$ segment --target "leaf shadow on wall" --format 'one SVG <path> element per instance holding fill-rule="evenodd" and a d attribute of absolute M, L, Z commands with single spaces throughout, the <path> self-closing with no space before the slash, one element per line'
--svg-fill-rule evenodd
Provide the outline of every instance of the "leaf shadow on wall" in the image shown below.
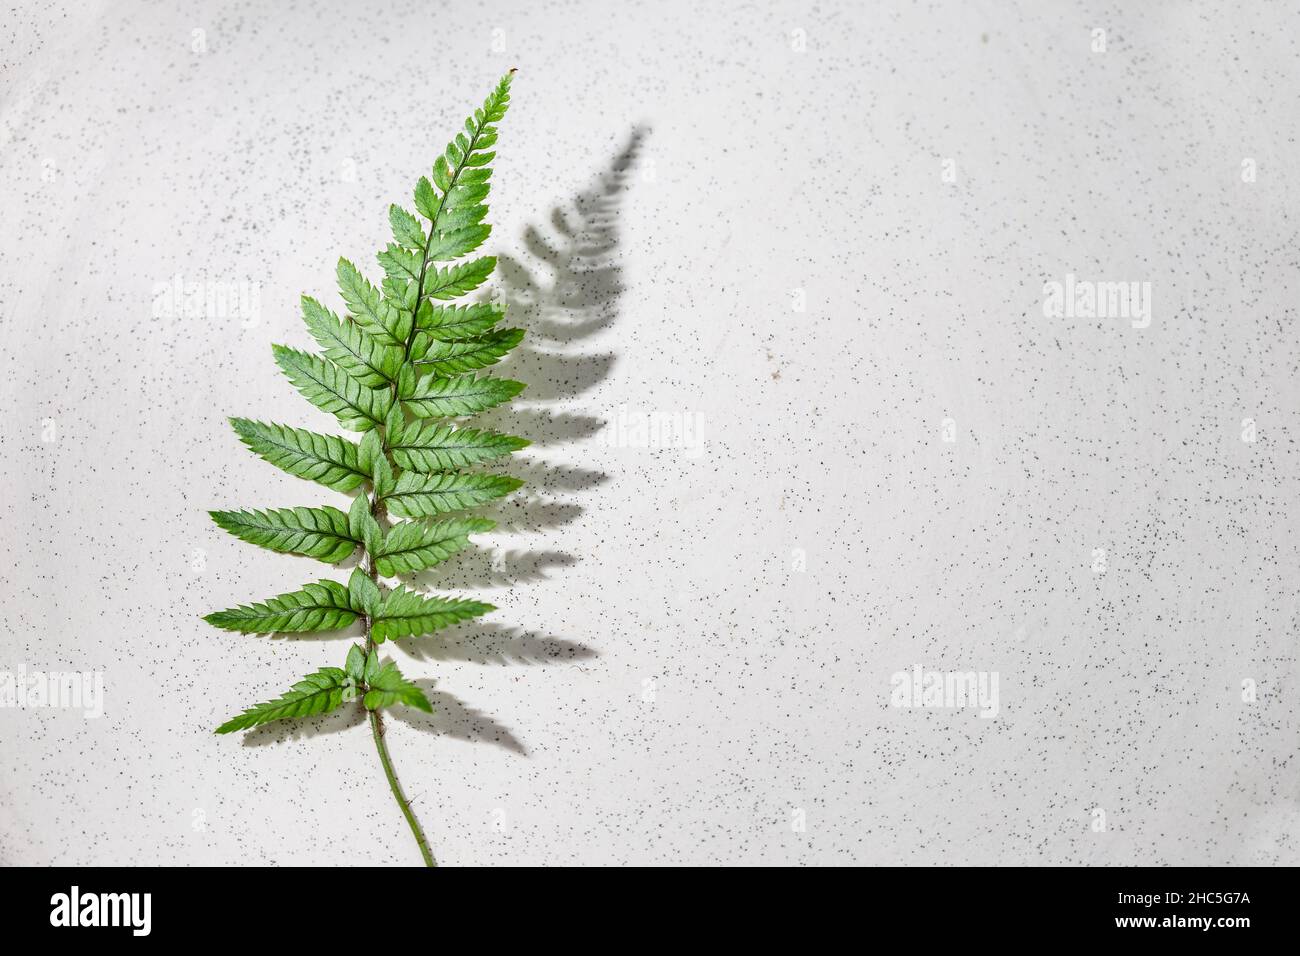
<path fill-rule="evenodd" d="M 589 187 L 550 211 L 545 227 L 527 226 L 523 236 L 528 259 L 499 255 L 496 290 L 508 307 L 508 321 L 527 330 L 526 339 L 492 373 L 528 383 L 518 403 L 476 416 L 472 424 L 528 438 L 535 453 L 514 456 L 498 469 L 525 480 L 525 487 L 494 508 L 480 512 L 496 521 L 498 535 L 539 534 L 574 522 L 584 510 L 571 496 L 598 486 L 609 477 L 600 471 L 548 463 L 535 452 L 588 439 L 605 427 L 602 418 L 565 411 L 563 406 L 588 392 L 607 377 L 617 359 L 612 352 L 584 350 L 583 341 L 615 324 L 624 288 L 618 252 L 623 199 L 648 130 L 639 126 Z M 490 620 L 455 626 L 427 636 L 392 642 L 416 660 L 468 662 L 485 665 L 575 663 L 598 656 L 595 650 L 584 644 Z M 401 579 L 408 587 L 445 594 L 466 588 L 511 587 L 544 580 L 579 560 L 563 551 L 503 548 L 472 548 L 433 568 Z M 492 743 L 524 756 L 527 750 L 508 728 L 437 687 L 433 679 L 414 679 L 435 706 L 432 715 L 398 706 L 386 714 L 414 728 L 460 740 Z M 345 707 L 307 724 L 281 721 L 256 727 L 244 734 L 244 746 L 259 746 L 362 726 L 366 717 L 359 707 Z M 338 632 L 335 637 L 356 637 L 351 632 Z"/>
<path fill-rule="evenodd" d="M 493 372 L 529 384 L 518 403 L 477 416 L 475 425 L 527 437 L 536 452 L 593 437 L 605 424 L 600 418 L 566 411 L 564 406 L 590 391 L 608 376 L 617 358 L 612 352 L 590 349 L 583 341 L 612 326 L 618 317 L 624 285 L 619 257 L 620 217 L 626 192 L 647 130 L 635 127 L 624 145 L 587 189 L 551 210 L 544 227 L 527 226 L 523 236 L 527 259 L 499 255 L 497 290 L 508 308 L 509 321 L 528 330 L 524 342 Z M 500 464 L 499 470 L 526 480 L 524 489 L 482 514 L 496 521 L 501 534 L 537 534 L 569 524 L 584 512 L 572 497 L 609 479 L 603 472 L 552 463 L 526 452 Z M 450 660 L 489 664 L 571 663 L 598 656 L 590 646 L 554 636 L 532 632 L 493 621 L 483 621 L 396 643 L 411 656 L 424 660 Z M 465 588 L 512 587 L 544 579 L 578 561 L 573 555 L 553 550 L 520 550 L 504 547 L 477 550 L 408 578 L 412 586 L 442 592 Z"/>

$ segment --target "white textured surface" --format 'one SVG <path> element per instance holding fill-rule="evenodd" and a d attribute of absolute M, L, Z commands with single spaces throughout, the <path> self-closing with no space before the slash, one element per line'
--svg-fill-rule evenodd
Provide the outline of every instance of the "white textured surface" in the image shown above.
<path fill-rule="evenodd" d="M 269 343 L 308 344 L 295 307 L 301 291 L 327 297 L 339 254 L 374 268 L 389 201 L 402 201 L 461 119 L 510 65 L 520 67 L 492 194 L 493 247 L 515 263 L 499 276 L 534 336 L 512 371 L 535 386 L 513 421 L 551 468 L 494 541 L 509 557 L 467 556 L 440 580 L 498 603 L 492 624 L 395 652 L 407 675 L 433 678 L 441 713 L 430 722 L 391 722 L 394 759 L 442 862 L 1300 863 L 1297 667 L 1297 371 L 1298 14 L 1283 4 L 1040 4 L 652 4 L 629 10 L 598 2 L 464 4 L 25 4 L 0 26 L 0 295 L 5 423 L 0 439 L 0 668 L 103 669 L 107 715 L 0 710 L 0 863 L 245 863 L 418 862 L 363 727 L 333 719 L 308 734 L 216 738 L 214 724 L 344 653 L 346 643 L 240 637 L 207 628 L 198 614 L 295 588 L 325 568 L 243 545 L 210 524 L 205 509 L 347 502 L 281 473 L 243 451 L 223 419 L 231 413 L 329 429 L 274 371 Z M 916 666 L 1001 674 L 1001 714 L 891 709 L 890 674 Z M 1152 283 L 1153 323 L 1042 317 L 1042 283 L 1067 275 Z M 262 319 L 150 319 L 155 286 L 179 274 L 189 281 L 258 284 Z M 703 418 L 703 452 L 606 446 L 619 407 Z M 564 240 L 551 217 L 585 192 L 586 238 Z M 638 155 L 611 173 L 640 126 Z M 1107 548 L 1107 574 L 1092 573 L 1093 549 Z M 1107 29 L 1107 52 L 1089 50 L 1095 27 Z"/>

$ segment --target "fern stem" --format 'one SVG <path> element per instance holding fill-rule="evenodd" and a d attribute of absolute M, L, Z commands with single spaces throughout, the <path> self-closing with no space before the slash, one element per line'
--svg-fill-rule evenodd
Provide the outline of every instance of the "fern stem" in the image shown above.
<path fill-rule="evenodd" d="M 415 284 L 415 294 L 412 315 L 412 326 L 404 343 L 402 360 L 404 364 L 409 361 L 418 326 L 414 320 L 419 311 L 424 294 L 425 282 L 430 261 L 429 256 L 451 190 L 459 180 L 469 158 L 475 152 L 486 121 L 480 118 L 460 161 L 456 163 L 447 189 L 443 192 L 432 220 L 422 253 L 420 271 Z M 426 838 L 398 782 L 383 736 L 382 726 L 378 710 L 371 710 L 369 716 L 372 733 L 390 788 L 415 837 L 426 866 L 432 867 L 437 865 Z M 384 520 L 386 509 L 383 501 L 376 492 L 371 499 L 371 514 L 378 520 Z M 367 657 L 374 653 L 375 643 L 371 633 L 371 621 L 368 616 L 363 620 Z M 366 572 L 373 582 L 378 576 L 373 557 L 363 550 L 362 558 Z M 395 464 L 382 424 L 378 429 L 381 440 L 381 450 L 391 466 Z M 395 381 L 390 386 L 394 401 L 397 401 L 397 385 Z"/>
<path fill-rule="evenodd" d="M 373 736 L 390 788 L 414 835 L 426 866 L 432 867 L 437 865 L 422 829 L 402 791 L 393 768 L 384 739 L 378 711 L 369 711 L 369 717 Z M 420 272 L 416 282 L 413 317 L 419 313 L 429 261 L 429 253 L 446 202 L 447 192 L 444 192 L 432 221 L 422 254 Z M 403 362 L 408 361 L 418 326 L 414 322 L 403 347 Z M 372 515 L 380 519 L 384 511 L 383 503 L 376 493 L 371 502 Z M 370 632 L 370 620 L 366 618 L 365 633 L 367 654 L 373 653 L 375 645 Z M 481 134 L 483 123 L 479 123 L 464 157 L 469 158 Z M 382 453 L 393 463 L 391 451 L 388 447 L 388 440 L 381 425 L 380 429 Z M 372 556 L 363 555 L 368 565 L 368 573 L 373 581 L 378 577 Z M 452 176 L 452 186 L 458 180 L 464 168 L 464 159 L 457 165 Z M 394 400 L 397 396 L 397 386 L 394 382 L 391 387 Z"/>
<path fill-rule="evenodd" d="M 414 836 L 426 867 L 437 866 L 426 837 L 397 778 L 386 744 L 379 709 L 368 711 L 372 734 L 390 789 Z M 372 619 L 367 615 L 364 619 L 364 634 L 367 656 L 374 653 L 376 644 L 372 635 Z M 385 515 L 384 504 L 377 494 L 371 498 L 371 514 L 381 521 Z M 363 560 L 366 572 L 374 581 L 378 576 L 373 556 L 363 550 Z M 389 455 L 386 438 L 384 444 L 384 454 Z"/>
<path fill-rule="evenodd" d="M 372 710 L 368 714 L 374 740 L 391 790 L 413 833 L 426 866 L 433 867 L 437 865 L 424 833 L 406 797 L 405 797 L 395 773 L 384 738 L 378 711 Z"/>
<path fill-rule="evenodd" d="M 385 740 L 380 713 L 377 709 L 368 711 L 372 734 L 388 783 L 396 801 L 407 821 L 415 838 L 426 866 L 433 867 L 437 865 L 425 835 L 398 781 Z M 375 653 L 376 643 L 372 634 L 373 619 L 367 614 L 363 619 L 363 629 L 367 658 Z M 378 573 L 374 557 L 363 547 L 361 560 L 363 568 L 372 581 L 377 581 Z M 382 522 L 386 517 L 386 509 L 383 501 L 376 492 L 370 497 L 371 515 Z M 385 437 L 382 444 L 383 454 L 391 458 Z"/>

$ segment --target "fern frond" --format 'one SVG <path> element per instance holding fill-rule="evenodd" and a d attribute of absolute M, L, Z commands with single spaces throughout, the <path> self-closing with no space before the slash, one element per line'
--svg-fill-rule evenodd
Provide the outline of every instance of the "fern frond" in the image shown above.
<path fill-rule="evenodd" d="M 218 727 L 216 733 L 225 734 L 281 719 L 315 716 L 336 709 L 348 698 L 355 682 L 342 670 L 335 667 L 322 667 L 316 672 L 303 678 L 277 700 L 256 705 Z"/>
<path fill-rule="evenodd" d="M 372 635 L 376 642 L 431 633 L 439 629 L 479 616 L 495 609 L 493 605 L 471 600 L 426 596 L 402 587 L 397 587 L 387 594 L 372 625 Z"/>
<path fill-rule="evenodd" d="M 256 454 L 292 475 L 317 482 L 334 490 L 346 493 L 354 490 L 370 477 L 370 472 L 359 467 L 359 446 L 336 436 L 324 435 L 288 426 L 232 417 L 231 422 L 241 440 Z"/>
<path fill-rule="evenodd" d="M 399 523 L 389 531 L 375 557 L 377 571 L 385 577 L 393 577 L 399 574 L 416 572 L 432 567 L 468 546 L 470 534 L 487 532 L 495 528 L 495 522 L 484 518 L 443 519 L 435 522 L 410 521 Z"/>
<path fill-rule="evenodd" d="M 523 484 L 521 480 L 508 476 L 472 473 L 446 472 L 427 474 L 406 471 L 397 478 L 393 488 L 382 496 L 392 513 L 402 517 L 433 517 L 449 512 L 478 506 L 511 493 Z"/>
<path fill-rule="evenodd" d="M 431 373 L 417 379 L 407 366 L 399 380 L 398 394 L 405 408 L 413 415 L 421 418 L 464 417 L 489 409 L 508 401 L 524 390 L 525 384 L 488 375 L 450 377 Z"/>
<path fill-rule="evenodd" d="M 360 490 L 346 513 L 332 506 L 211 512 L 214 521 L 229 533 L 270 550 L 337 562 L 360 552 L 346 584 L 327 579 L 263 601 L 208 614 L 205 620 L 220 629 L 257 634 L 323 632 L 360 622 L 365 644 L 350 647 L 343 668 L 325 667 L 302 679 L 279 699 L 256 705 L 216 729 L 224 734 L 276 720 L 322 714 L 358 696 L 369 711 L 400 704 L 431 712 L 429 697 L 391 662 L 382 663 L 376 646 L 387 640 L 426 634 L 495 609 L 481 601 L 425 595 L 380 581 L 433 567 L 469 546 L 471 536 L 496 526 L 484 516 L 439 517 L 500 499 L 523 484 L 517 478 L 462 470 L 507 456 L 529 444 L 522 438 L 451 422 L 506 403 L 525 387 L 519 382 L 474 373 L 499 361 L 522 340 L 523 330 L 499 327 L 506 309 L 493 303 L 443 304 L 481 288 L 498 264 L 491 254 L 471 259 L 493 234 L 486 218 L 497 128 L 509 104 L 510 75 L 505 76 L 415 186 L 413 212 L 393 204 L 387 213 L 394 240 L 376 256 L 384 274 L 378 288 L 347 258 L 338 259 L 335 275 L 346 311 L 340 315 L 310 296 L 301 298 L 303 320 L 322 354 L 273 345 L 275 362 L 304 397 L 361 436 L 357 442 L 290 426 L 234 417 L 231 422 L 244 445 L 286 472 L 343 493 Z M 378 716 L 369 718 L 389 783 L 423 849 L 427 863 L 433 860 L 391 769 Z"/>
<path fill-rule="evenodd" d="M 366 431 L 383 423 L 394 400 L 390 389 L 374 389 L 363 386 L 335 365 L 319 357 L 281 345 L 272 345 L 275 360 L 284 373 L 304 397 L 319 408 L 336 416 L 343 427 L 355 431 Z"/>
<path fill-rule="evenodd" d="M 245 605 L 207 615 L 204 620 L 217 627 L 238 632 L 263 634 L 320 632 L 338 630 L 354 622 L 357 616 L 346 588 L 334 580 L 323 580 L 305 586 L 302 590 L 283 594 L 252 605 Z"/>
<path fill-rule="evenodd" d="M 338 509 L 326 506 L 319 508 L 300 507 L 259 511 L 211 511 L 210 515 L 218 526 L 243 540 L 277 552 L 299 554 L 330 563 L 342 561 L 353 553 L 361 539 L 353 537 L 348 526 L 348 516 Z"/>

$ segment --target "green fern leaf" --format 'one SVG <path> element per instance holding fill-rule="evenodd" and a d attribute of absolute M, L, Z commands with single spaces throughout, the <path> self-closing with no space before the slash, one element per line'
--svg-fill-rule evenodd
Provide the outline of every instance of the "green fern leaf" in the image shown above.
<path fill-rule="evenodd" d="M 414 250 L 420 250 L 424 248 L 428 241 L 423 228 L 418 219 L 412 214 L 396 205 L 391 205 L 389 209 L 389 217 L 394 237 L 398 245 L 404 248 Z"/>
<path fill-rule="evenodd" d="M 418 212 L 431 221 L 436 218 L 439 206 L 439 198 L 432 185 L 426 177 L 421 177 L 418 181 L 414 191 L 414 201 Z"/>
<path fill-rule="evenodd" d="M 443 300 L 455 298 L 475 290 L 490 276 L 496 265 L 496 258 L 489 256 L 444 269 L 434 269 L 425 279 L 424 297 Z"/>
<path fill-rule="evenodd" d="M 496 363 L 522 340 L 524 333 L 522 329 L 504 329 L 491 332 L 477 338 L 463 341 L 442 341 L 428 340 L 427 350 L 418 356 L 412 348 L 412 357 L 422 368 L 427 369 L 438 375 L 452 375 L 476 370 Z"/>
<path fill-rule="evenodd" d="M 412 318 L 410 311 L 398 309 L 365 279 L 350 261 L 340 258 L 337 268 L 337 277 L 341 293 L 351 312 L 363 329 L 381 343 L 404 348 L 411 328 Z"/>
<path fill-rule="evenodd" d="M 372 487 L 376 496 L 381 499 L 390 493 L 395 485 L 395 476 L 387 458 L 379 455 L 375 460 L 371 479 Z"/>
<path fill-rule="evenodd" d="M 324 580 L 304 586 L 302 590 L 283 594 L 252 605 L 245 605 L 207 615 L 203 620 L 222 629 L 256 634 L 301 633 L 338 630 L 352 624 L 357 615 L 349 599 L 349 591 L 336 581 Z"/>
<path fill-rule="evenodd" d="M 425 596 L 402 587 L 397 587 L 388 593 L 372 625 L 372 635 L 377 642 L 405 637 L 422 635 L 495 610 L 494 606 L 477 601 Z"/>
<path fill-rule="evenodd" d="M 491 226 L 482 224 L 460 225 L 449 231 L 438 233 L 428 247 L 427 259 L 432 262 L 449 261 L 459 258 L 472 252 L 482 245 L 491 234 Z M 441 218 L 440 225 L 446 225 Z"/>
<path fill-rule="evenodd" d="M 373 389 L 363 386 L 332 363 L 313 355 L 280 345 L 272 345 L 273 352 L 278 365 L 303 396 L 319 408 L 336 416 L 344 428 L 356 431 L 365 431 L 382 424 L 393 402 L 392 392 L 388 389 Z"/>
<path fill-rule="evenodd" d="M 277 700 L 256 705 L 218 727 L 216 733 L 225 734 L 281 719 L 311 717 L 334 710 L 350 697 L 349 693 L 354 683 L 344 671 L 335 667 L 323 667 L 297 683 Z"/>
<path fill-rule="evenodd" d="M 401 468 L 423 473 L 452 470 L 505 456 L 530 445 L 527 440 L 493 431 L 454 427 L 430 422 L 422 423 L 400 424 L 396 431 L 390 431 L 387 440 L 395 462 Z"/>
<path fill-rule="evenodd" d="M 366 652 L 363 646 L 354 644 L 350 648 L 346 658 L 344 670 L 348 676 L 358 685 L 363 684 L 365 677 Z"/>
<path fill-rule="evenodd" d="M 377 258 L 389 279 L 399 283 L 415 283 L 420 279 L 422 272 L 422 252 L 418 250 L 410 250 L 391 243 L 384 251 L 378 254 Z"/>
<path fill-rule="evenodd" d="M 348 514 L 345 518 L 349 535 L 363 544 L 367 552 L 373 555 L 381 546 L 383 539 L 383 531 L 371 512 L 370 502 L 366 495 L 359 495 L 355 500 Z"/>
<path fill-rule="evenodd" d="M 378 611 L 383 600 L 383 596 L 374 580 L 359 568 L 355 568 L 349 579 L 347 590 L 352 609 L 358 613 L 373 618 Z"/>
<path fill-rule="evenodd" d="M 432 712 L 433 708 L 423 691 L 417 686 L 403 677 L 396 664 L 392 662 L 380 664 L 378 652 L 374 651 L 369 656 L 366 662 L 365 676 L 368 689 L 363 699 L 364 706 L 371 711 L 399 703 L 427 712 Z"/>
<path fill-rule="evenodd" d="M 445 210 L 439 215 L 438 222 L 442 230 L 452 232 L 480 223 L 488 211 L 488 206 L 480 205 L 458 207 L 452 210 Z"/>
<path fill-rule="evenodd" d="M 384 453 L 384 444 L 381 432 L 373 429 L 364 434 L 358 445 L 358 467 L 368 475 L 373 474 L 374 464 L 377 457 L 382 457 Z M 401 411 L 400 402 L 393 406 L 399 415 Z M 394 411 L 390 409 L 390 416 Z"/>
<path fill-rule="evenodd" d="M 426 301 L 416 317 L 417 337 L 426 336 L 433 340 L 448 341 L 477 337 L 491 330 L 505 315 L 505 307 L 490 303 L 478 303 L 467 306 L 435 306 Z M 427 344 L 420 353 L 427 351 Z"/>
<path fill-rule="evenodd" d="M 506 402 L 522 392 L 525 387 L 521 382 L 489 376 L 469 376 L 448 377 L 430 373 L 416 380 L 408 365 L 399 381 L 398 393 L 406 409 L 419 418 L 461 417 L 475 414 Z"/>
<path fill-rule="evenodd" d="M 511 493 L 523 484 L 519 479 L 496 475 L 447 472 L 432 474 L 405 472 L 397 478 L 391 491 L 383 497 L 393 514 L 408 518 L 437 516 L 449 512 L 481 505 Z"/>
<path fill-rule="evenodd" d="M 376 567 L 380 575 L 391 577 L 405 573 L 414 573 L 431 567 L 455 554 L 469 545 L 469 534 L 490 532 L 496 523 L 486 518 L 460 518 L 432 522 L 412 521 L 399 523 L 389 530 L 380 550 L 376 554 Z"/>
<path fill-rule="evenodd" d="M 256 454 L 294 476 L 317 482 L 336 491 L 350 492 L 370 478 L 370 474 L 359 467 L 358 446 L 343 439 L 282 425 L 232 417 L 231 422 L 241 440 Z"/>
<path fill-rule="evenodd" d="M 395 381 L 403 361 L 403 349 L 393 345 L 386 345 L 363 333 L 355 323 L 342 321 L 332 312 L 310 297 L 302 296 L 304 319 L 310 332 L 323 349 L 326 356 L 363 386 L 374 388 L 386 386 Z"/>
<path fill-rule="evenodd" d="M 209 513 L 218 526 L 243 540 L 282 553 L 300 554 L 329 563 L 342 561 L 353 553 L 361 539 L 353 536 L 348 528 L 348 516 L 338 509 L 326 506 L 319 508 L 300 507 L 259 511 L 213 511 Z"/>

